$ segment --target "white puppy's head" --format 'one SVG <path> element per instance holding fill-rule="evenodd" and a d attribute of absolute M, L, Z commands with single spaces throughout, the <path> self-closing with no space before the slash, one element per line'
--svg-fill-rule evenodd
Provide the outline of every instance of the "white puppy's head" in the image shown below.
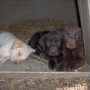
<path fill-rule="evenodd" d="M 29 46 L 22 42 L 23 41 L 16 40 L 13 45 L 11 49 L 11 53 L 10 60 L 15 63 L 19 63 L 21 60 L 25 60 L 30 54 L 35 52 L 36 51 Z"/>

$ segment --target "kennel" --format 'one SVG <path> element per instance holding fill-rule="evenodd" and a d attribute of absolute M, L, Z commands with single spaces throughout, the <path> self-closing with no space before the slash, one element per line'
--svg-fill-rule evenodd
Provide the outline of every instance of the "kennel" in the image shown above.
<path fill-rule="evenodd" d="M 1 67 L 0 68 L 0 90 L 47 90 L 45 89 L 52 90 L 89 90 L 90 86 L 90 72 L 89 74 L 90 68 L 89 66 L 90 62 L 89 58 L 90 60 L 89 51 L 90 53 L 89 46 L 90 46 L 89 43 L 89 22 L 89 7 L 90 1 L 88 0 L 43 0 L 19 0 L 0 0 L 0 30 L 8 30 L 15 34 L 19 38 L 27 43 L 30 38 L 32 34 L 40 30 L 55 30 L 55 29 L 60 27 L 61 26 L 74 23 L 75 24 L 77 24 L 82 27 L 82 29 L 84 37 L 85 50 L 85 54 L 87 62 L 88 62 L 86 66 L 83 70 L 83 72 L 56 72 L 52 71 L 47 68 L 47 62 L 45 61 L 41 61 L 41 58 L 37 57 L 38 59 L 35 58 L 30 56 L 26 61 L 21 62 L 21 63 L 16 65 L 11 63 L 12 62 L 8 61 Z"/>

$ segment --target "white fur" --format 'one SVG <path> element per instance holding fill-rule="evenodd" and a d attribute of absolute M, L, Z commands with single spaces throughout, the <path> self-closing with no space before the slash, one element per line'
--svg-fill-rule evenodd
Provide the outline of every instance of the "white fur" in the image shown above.
<path fill-rule="evenodd" d="M 11 33 L 6 31 L 0 31 L 0 58 L 4 58 L 8 60 L 9 59 L 13 62 L 17 63 L 21 61 L 22 60 L 26 60 L 26 59 L 30 54 L 35 52 L 35 50 L 33 49 L 28 45 L 23 42 L 17 38 Z M 4 59 L 0 59 L 0 61 L 4 62 L 5 61 L 1 61 Z M 17 45 L 16 46 L 16 47 L 13 46 Z"/>

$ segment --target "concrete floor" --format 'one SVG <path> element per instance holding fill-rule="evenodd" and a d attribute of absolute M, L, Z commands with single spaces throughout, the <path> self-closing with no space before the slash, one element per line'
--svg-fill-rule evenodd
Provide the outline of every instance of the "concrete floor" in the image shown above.
<path fill-rule="evenodd" d="M 31 56 L 29 57 L 24 61 L 19 62 L 21 63 L 15 64 L 13 63 L 9 60 L 8 60 L 0 67 L 0 71 L 5 71 L 3 72 L 8 71 L 13 71 L 24 72 L 28 72 L 26 71 L 31 72 L 50 72 L 51 71 L 48 67 L 48 62 L 43 60 L 44 59 L 39 58 L 41 59 L 38 58 L 38 59 Z M 38 57 L 38 56 L 37 55 L 37 57 Z M 53 71 L 52 70 L 52 72 L 53 72 Z"/>
<path fill-rule="evenodd" d="M 45 60 L 37 56 L 36 58 L 32 56 L 34 55 L 32 53 L 32 55 L 25 60 L 26 61 L 21 61 L 20 63 L 16 64 L 13 63 L 9 60 L 4 63 L 0 68 L 0 71 L 8 72 L 6 71 L 10 72 L 12 71 L 23 72 L 28 72 L 26 71 L 31 72 L 57 72 L 55 70 L 51 70 L 48 68 L 48 64 L 47 60 Z M 82 67 L 77 70 L 80 72 L 89 72 L 90 71 L 90 67 L 86 62 L 85 66 Z"/>

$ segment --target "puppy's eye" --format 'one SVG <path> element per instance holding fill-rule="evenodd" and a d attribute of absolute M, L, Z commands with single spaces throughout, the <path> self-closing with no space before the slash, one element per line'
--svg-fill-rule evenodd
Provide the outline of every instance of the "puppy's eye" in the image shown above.
<path fill-rule="evenodd" d="M 60 45 L 61 45 L 61 42 L 58 42 L 55 44 Z"/>
<path fill-rule="evenodd" d="M 69 33 L 65 33 L 64 38 L 67 39 L 68 39 L 69 35 Z"/>
<path fill-rule="evenodd" d="M 57 39 L 56 42 L 59 43 L 61 42 L 61 39 Z"/>
<path fill-rule="evenodd" d="M 75 37 L 79 36 L 78 33 L 75 33 L 74 36 L 77 36 Z"/>
<path fill-rule="evenodd" d="M 18 56 L 22 56 L 22 53 L 20 52 L 19 51 Z"/>
<path fill-rule="evenodd" d="M 76 33 L 75 32 L 74 37 L 78 40 L 80 36 L 79 33 Z"/>
<path fill-rule="evenodd" d="M 47 45 L 50 46 L 51 42 L 50 43 L 48 40 Z"/>

